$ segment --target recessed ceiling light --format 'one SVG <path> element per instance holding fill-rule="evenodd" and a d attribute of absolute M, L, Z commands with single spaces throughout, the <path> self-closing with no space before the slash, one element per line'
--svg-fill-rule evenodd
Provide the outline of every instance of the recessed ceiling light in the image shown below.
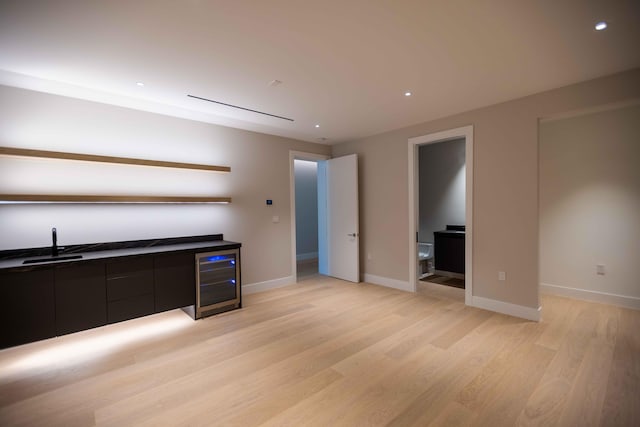
<path fill-rule="evenodd" d="M 137 82 L 136 85 L 140 87 L 144 87 L 146 85 L 142 82 Z"/>
<path fill-rule="evenodd" d="M 608 25 L 605 21 L 600 21 L 596 23 L 594 27 L 596 31 L 602 31 L 606 29 L 607 29 Z"/>
<path fill-rule="evenodd" d="M 316 124 L 315 127 L 318 128 L 321 126 L 318 124 Z"/>
<path fill-rule="evenodd" d="M 409 91 L 408 91 L 403 94 L 407 97 L 408 97 L 412 95 L 413 94 Z"/>

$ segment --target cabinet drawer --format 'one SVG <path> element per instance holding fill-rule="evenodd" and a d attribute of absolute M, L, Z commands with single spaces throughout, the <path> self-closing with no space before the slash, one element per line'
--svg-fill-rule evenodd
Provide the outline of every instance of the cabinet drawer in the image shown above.
<path fill-rule="evenodd" d="M 145 270 L 153 270 L 153 260 L 151 256 L 139 256 L 121 260 L 108 262 L 106 268 L 107 279 L 123 276 Z"/>
<path fill-rule="evenodd" d="M 108 323 L 113 323 L 148 315 L 154 313 L 154 297 L 152 293 L 148 294 L 114 301 L 110 301 L 107 306 Z"/>
<path fill-rule="evenodd" d="M 106 270 L 107 294 L 107 301 L 113 301 L 153 293 L 153 282 L 154 278 L 153 267 L 153 261 L 151 257 L 146 257 L 116 262 L 107 264 Z"/>

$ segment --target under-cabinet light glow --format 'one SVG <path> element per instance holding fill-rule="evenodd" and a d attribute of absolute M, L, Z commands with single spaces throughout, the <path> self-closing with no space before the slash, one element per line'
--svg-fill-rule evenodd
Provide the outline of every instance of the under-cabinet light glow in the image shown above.
<path fill-rule="evenodd" d="M 178 331 L 193 325 L 193 320 L 184 313 L 178 311 L 165 313 L 158 318 L 144 318 L 132 320 L 127 323 L 121 323 L 61 337 L 54 338 L 50 340 L 27 344 L 35 347 L 34 351 L 10 361 L 10 356 L 6 359 L 6 363 L 0 363 L 0 378 L 5 378 L 35 370 L 54 367 L 58 368 L 110 355 L 123 347 L 139 343 Z M 5 351 L 11 352 L 11 348 Z"/>
<path fill-rule="evenodd" d="M 6 204 L 7 205 L 42 204 L 55 204 L 59 205 L 72 204 L 83 204 L 88 205 L 105 204 L 130 205 L 143 204 L 147 205 L 160 204 L 186 204 L 190 205 L 195 204 L 199 205 L 204 204 L 229 204 L 229 202 L 128 202 L 82 202 L 72 202 L 68 201 L 64 202 L 54 201 L 12 201 L 0 200 L 0 205 Z"/>

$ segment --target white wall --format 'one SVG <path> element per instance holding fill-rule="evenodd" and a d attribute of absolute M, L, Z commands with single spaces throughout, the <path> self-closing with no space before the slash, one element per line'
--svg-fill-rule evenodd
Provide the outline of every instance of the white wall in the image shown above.
<path fill-rule="evenodd" d="M 474 129 L 473 200 L 473 296 L 536 310 L 539 306 L 539 281 L 538 242 L 539 238 L 538 197 L 538 118 L 640 98 L 640 68 L 628 71 L 475 110 L 332 146 L 332 156 L 338 156 L 357 153 L 359 158 L 360 232 L 362 273 L 408 284 L 409 264 L 409 242 L 415 238 L 408 235 L 408 139 L 472 124 Z M 506 271 L 506 281 L 498 280 L 498 271 Z"/>
<path fill-rule="evenodd" d="M 294 160 L 296 217 L 296 255 L 299 260 L 314 258 L 318 256 L 318 217 L 317 174 L 317 162 L 301 160 Z"/>
<path fill-rule="evenodd" d="M 0 156 L 0 193 L 81 193 L 164 195 L 192 195 L 231 196 L 233 201 L 230 205 L 110 204 L 0 204 L 0 249 L 10 249 L 51 245 L 50 227 L 57 227 L 59 245 L 221 233 L 229 240 L 241 242 L 243 284 L 291 278 L 291 234 L 289 192 L 289 150 L 328 154 L 330 149 L 326 146 L 86 101 L 0 85 L 0 142 L 2 146 L 231 166 L 231 173 L 226 174 L 172 169 Z M 274 205 L 267 208 L 265 199 L 273 199 Z M 271 222 L 274 215 L 280 216 L 280 223 Z"/>
<path fill-rule="evenodd" d="M 640 152 L 640 105 L 540 123 L 540 281 L 546 286 L 577 289 L 585 292 L 573 295 L 588 297 L 590 293 L 610 294 L 640 299 Z M 596 264 L 604 264 L 605 275 L 596 274 Z"/>
<path fill-rule="evenodd" d="M 434 243 L 433 231 L 445 230 L 446 225 L 465 225 L 465 179 L 466 175 L 465 160 L 465 139 L 459 139 L 443 142 L 423 145 L 419 147 L 419 241 Z"/>

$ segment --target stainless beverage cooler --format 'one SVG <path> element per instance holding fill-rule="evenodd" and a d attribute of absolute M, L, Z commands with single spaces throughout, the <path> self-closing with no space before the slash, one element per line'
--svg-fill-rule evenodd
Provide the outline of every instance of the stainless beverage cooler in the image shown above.
<path fill-rule="evenodd" d="M 240 262 L 238 249 L 220 251 L 196 254 L 196 319 L 240 307 L 241 302 L 240 283 Z"/>

